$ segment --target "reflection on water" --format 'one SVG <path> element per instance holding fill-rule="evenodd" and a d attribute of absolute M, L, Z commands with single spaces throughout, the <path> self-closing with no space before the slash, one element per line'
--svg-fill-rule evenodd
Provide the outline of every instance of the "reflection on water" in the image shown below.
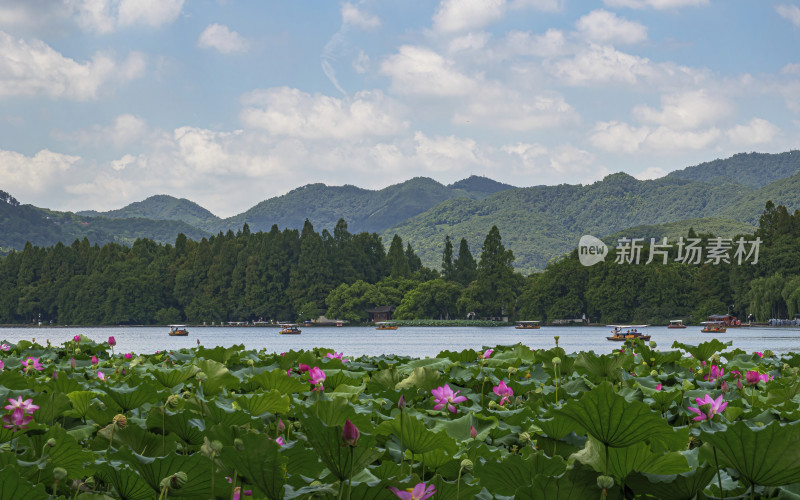
<path fill-rule="evenodd" d="M 372 327 L 303 327 L 301 335 L 280 335 L 276 327 L 190 327 L 189 337 L 169 337 L 167 327 L 29 328 L 0 328 L 0 340 L 15 342 L 21 339 L 36 339 L 42 346 L 48 338 L 55 346 L 70 341 L 75 334 L 82 334 L 97 342 L 103 342 L 112 334 L 118 342 L 114 352 L 152 353 L 161 350 L 195 347 L 198 339 L 204 347 L 243 345 L 249 349 L 264 349 L 268 352 L 281 352 L 318 347 L 330 348 L 349 356 L 393 354 L 415 357 L 432 357 L 444 350 L 456 351 L 522 343 L 534 349 L 554 347 L 554 335 L 560 336 L 559 345 L 569 352 L 592 350 L 598 353 L 607 353 L 621 344 L 605 340 L 611 329 L 604 327 L 543 327 L 538 330 L 517 330 L 512 327 L 402 327 L 395 331 L 379 331 Z M 715 336 L 722 341 L 732 341 L 732 346 L 749 352 L 771 350 L 777 353 L 800 351 L 800 329 L 776 328 L 736 328 Z M 695 345 L 711 339 L 715 335 L 700 333 L 700 326 L 671 331 L 665 327 L 651 327 L 646 330 L 658 344 L 658 349 L 669 350 L 674 341 Z"/>

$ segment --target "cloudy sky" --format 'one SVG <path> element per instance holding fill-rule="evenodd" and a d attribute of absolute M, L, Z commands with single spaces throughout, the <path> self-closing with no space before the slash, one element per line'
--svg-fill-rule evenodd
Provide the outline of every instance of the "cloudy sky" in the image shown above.
<path fill-rule="evenodd" d="M 800 146 L 800 0 L 755 1 L 737 0 L 446 0 L 282 1 L 196 0 L 1 0 L 0 5 L 0 187 L 24 203 L 61 210 L 114 209 L 159 193 L 189 198 L 220 216 L 232 216 L 263 200 L 312 182 L 379 188 L 420 175 L 448 184 L 476 173 L 518 186 L 589 183 L 621 170 L 642 179 L 740 152 L 782 152 Z"/>

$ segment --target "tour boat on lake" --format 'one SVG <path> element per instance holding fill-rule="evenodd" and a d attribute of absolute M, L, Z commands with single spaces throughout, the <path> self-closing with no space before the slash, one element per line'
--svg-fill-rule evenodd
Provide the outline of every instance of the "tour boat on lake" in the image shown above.
<path fill-rule="evenodd" d="M 302 332 L 301 331 L 296 324 L 292 324 L 286 323 L 287 324 L 282 324 L 280 325 L 282 329 L 281 329 L 279 333 L 282 334 L 299 334 Z"/>
<path fill-rule="evenodd" d="M 710 333 L 725 333 L 727 329 L 725 323 L 720 321 L 706 321 L 700 323 L 704 325 L 704 326 L 701 332 Z"/>
<path fill-rule="evenodd" d="M 376 325 L 377 325 L 376 329 L 379 330 L 396 330 L 399 328 L 398 327 L 397 323 L 393 322 L 377 322 Z"/>
<path fill-rule="evenodd" d="M 516 321 L 517 325 L 514 329 L 540 329 L 540 321 Z"/>
<path fill-rule="evenodd" d="M 635 340 L 639 339 L 645 341 L 649 341 L 651 337 L 649 334 L 644 334 L 638 331 L 641 328 L 646 328 L 650 325 L 606 325 L 613 328 L 611 332 L 612 336 L 607 337 L 608 340 L 613 341 L 618 341 Z"/>
<path fill-rule="evenodd" d="M 669 324 L 666 328 L 673 329 L 682 329 L 687 327 L 683 324 L 682 320 L 678 319 L 679 320 L 670 320 Z"/>
<path fill-rule="evenodd" d="M 189 333 L 187 327 L 184 325 L 169 325 L 170 327 L 169 336 L 188 336 Z"/>

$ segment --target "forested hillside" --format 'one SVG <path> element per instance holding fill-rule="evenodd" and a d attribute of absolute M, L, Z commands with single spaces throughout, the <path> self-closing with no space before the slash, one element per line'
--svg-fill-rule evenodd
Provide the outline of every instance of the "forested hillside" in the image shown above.
<path fill-rule="evenodd" d="M 136 218 L 160 220 L 182 221 L 190 225 L 205 231 L 217 230 L 221 219 L 197 204 L 189 200 L 176 198 L 168 195 L 154 195 L 142 201 L 130 204 L 120 209 L 103 212 L 91 211 L 81 211 L 76 214 L 83 216 L 113 218 Z"/>
<path fill-rule="evenodd" d="M 725 159 L 719 159 L 672 172 L 668 176 L 694 181 L 707 182 L 733 182 L 755 188 L 760 188 L 781 179 L 793 176 L 800 170 L 800 151 L 795 150 L 778 154 L 750 153 L 741 153 Z"/>

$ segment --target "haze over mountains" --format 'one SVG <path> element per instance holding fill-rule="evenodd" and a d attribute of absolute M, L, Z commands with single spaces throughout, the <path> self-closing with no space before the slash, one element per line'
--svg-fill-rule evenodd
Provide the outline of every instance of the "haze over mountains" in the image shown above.
<path fill-rule="evenodd" d="M 29 241 L 35 245 L 69 244 L 76 238 L 88 237 L 92 243 L 119 242 L 127 245 L 140 236 L 171 244 L 179 232 L 195 239 L 229 230 L 238 231 L 246 222 L 252 231 L 268 231 L 274 223 L 280 228 L 301 228 L 307 218 L 317 231 L 331 230 L 340 218 L 347 220 L 350 232 L 379 232 L 387 245 L 394 233 L 411 243 L 426 265 L 439 268 L 444 237 L 449 234 L 454 241 L 466 237 L 476 258 L 484 238 L 493 224 L 500 229 L 504 244 L 514 252 L 517 268 L 526 273 L 543 268 L 549 260 L 573 249 L 583 233 L 603 237 L 620 233 L 648 237 L 676 236 L 692 226 L 697 230 L 725 236 L 752 231 L 768 199 L 786 206 L 791 211 L 800 208 L 800 150 L 776 154 L 744 153 L 676 171 L 659 179 L 641 181 L 621 172 L 589 185 L 515 187 L 476 175 L 447 186 L 428 178 L 416 178 L 375 191 L 351 186 L 306 185 L 279 197 L 270 198 L 233 217 L 221 219 L 194 202 L 160 194 L 110 212 L 59 212 L 0 200 L 0 250 L 20 249 Z"/>

